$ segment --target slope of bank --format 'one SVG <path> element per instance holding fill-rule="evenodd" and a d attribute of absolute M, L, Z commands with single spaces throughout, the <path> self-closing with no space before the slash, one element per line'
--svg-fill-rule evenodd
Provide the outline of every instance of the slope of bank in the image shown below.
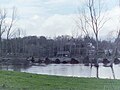
<path fill-rule="evenodd" d="M 103 79 L 87 78 L 82 78 L 66 77 L 52 76 L 44 75 L 40 75 L 25 73 L 18 72 L 6 71 L 0 71 L 0 90 L 120 90 L 120 80 L 113 80 Z"/>

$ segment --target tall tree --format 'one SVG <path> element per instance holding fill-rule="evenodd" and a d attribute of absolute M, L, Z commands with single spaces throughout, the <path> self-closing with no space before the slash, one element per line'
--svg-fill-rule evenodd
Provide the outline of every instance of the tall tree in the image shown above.
<path fill-rule="evenodd" d="M 8 40 L 10 36 L 10 32 L 12 28 L 15 18 L 15 8 L 13 8 L 13 13 L 12 11 L 11 19 L 9 16 L 6 10 L 7 9 L 0 9 L 0 55 L 1 57 L 3 53 L 2 46 L 2 37 L 5 32 L 7 33 L 7 40 Z M 8 21 L 8 17 L 10 20 L 11 21 Z M 7 42 L 7 44 L 8 44 L 8 43 Z M 6 45 L 6 47 L 7 47 L 7 46 Z"/>
<path fill-rule="evenodd" d="M 7 48 L 6 49 L 6 53 L 8 53 L 8 46 L 7 45 L 9 45 L 9 40 L 12 36 L 13 32 L 11 32 L 13 25 L 15 21 L 16 13 L 16 8 L 14 6 L 13 9 L 11 16 L 11 19 L 8 25 L 6 26 L 6 30 L 5 30 L 7 34 L 7 41 L 6 46 Z M 18 31 L 19 33 L 19 28 Z M 18 37 L 19 37 L 19 36 L 18 35 Z"/>
<path fill-rule="evenodd" d="M 108 20 L 106 17 L 106 13 L 104 13 L 102 12 L 106 9 L 104 8 L 103 8 L 101 0 L 86 0 L 86 4 L 88 5 L 84 6 L 85 7 L 83 11 L 85 12 L 82 14 L 82 17 L 84 18 L 80 19 L 81 21 L 81 25 L 83 25 L 83 22 L 85 22 L 84 27 L 82 26 L 82 30 L 85 32 L 89 31 L 87 30 L 88 29 L 92 30 L 95 36 L 96 45 L 95 52 L 95 58 L 97 70 L 97 79 L 98 77 L 98 68 L 99 66 L 98 61 L 99 47 L 99 32 L 103 27 Z M 86 27 L 88 24 L 88 28 L 86 29 Z"/>
<path fill-rule="evenodd" d="M 0 9 L 0 56 L 2 56 L 2 36 L 6 29 L 5 21 L 6 17 L 7 14 L 5 9 Z"/>

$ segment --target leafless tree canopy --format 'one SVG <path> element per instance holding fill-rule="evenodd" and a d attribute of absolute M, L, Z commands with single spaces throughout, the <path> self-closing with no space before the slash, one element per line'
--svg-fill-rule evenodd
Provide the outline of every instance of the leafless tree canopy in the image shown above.
<path fill-rule="evenodd" d="M 10 38 L 12 32 L 11 31 L 15 20 L 16 14 L 16 8 L 13 8 L 12 13 L 12 15 L 8 15 L 7 10 L 5 9 L 0 9 L 0 53 L 2 56 L 2 37 L 5 32 L 6 34 L 7 38 L 6 36 L 7 40 Z M 7 42 L 6 44 L 8 44 Z M 10 18 L 10 16 L 11 16 L 11 17 Z M 8 19 L 9 19 L 9 20 L 8 21 Z"/>
<path fill-rule="evenodd" d="M 106 11 L 104 7 L 103 9 L 104 5 L 105 4 L 101 1 L 103 0 L 86 0 L 86 1 L 82 9 L 82 11 L 80 11 L 79 23 L 77 23 L 77 27 L 78 25 L 81 31 L 82 30 L 85 34 L 85 35 L 89 36 L 89 32 L 92 31 L 93 31 L 94 35 L 95 35 L 96 45 L 96 57 L 95 55 L 96 62 L 98 65 L 98 61 L 97 58 L 98 60 L 99 45 L 98 46 L 99 42 L 99 31 L 103 29 L 101 28 L 103 28 L 105 24 L 109 19 L 106 18 L 106 14 L 105 10 Z M 97 76 L 98 78 L 98 75 Z"/>

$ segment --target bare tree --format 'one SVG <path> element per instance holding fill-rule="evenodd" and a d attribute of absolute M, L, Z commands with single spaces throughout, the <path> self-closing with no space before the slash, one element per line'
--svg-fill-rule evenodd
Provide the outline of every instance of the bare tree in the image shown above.
<path fill-rule="evenodd" d="M 84 35 L 89 36 L 89 32 L 87 20 L 86 19 L 85 10 L 83 10 L 81 15 L 81 13 L 79 13 L 78 21 L 76 21 L 77 26 L 80 30 L 84 32 Z M 80 11 L 80 10 L 79 9 L 79 11 Z"/>
<path fill-rule="evenodd" d="M 104 11 L 103 6 L 100 4 L 102 3 L 101 0 L 88 0 L 86 1 L 87 5 L 85 6 L 88 6 L 84 8 L 84 12 L 82 14 L 82 18 L 80 18 L 81 24 L 80 23 L 81 30 L 83 30 L 86 34 L 88 33 L 88 29 L 92 30 L 95 36 L 96 43 L 95 58 L 96 64 L 95 64 L 97 68 L 97 79 L 98 77 L 98 66 L 99 68 L 98 60 L 99 48 L 99 44 L 98 46 L 99 42 L 98 44 L 99 40 L 99 32 L 103 27 L 105 24 L 109 19 L 106 18 L 106 13 L 101 12 Z"/>
<path fill-rule="evenodd" d="M 6 29 L 7 35 L 7 41 L 11 36 L 11 32 L 10 32 L 13 26 L 15 20 L 16 14 L 16 8 L 14 6 L 13 11 L 11 16 L 11 20 L 10 23 L 7 27 L 7 31 Z"/>
<path fill-rule="evenodd" d="M 118 27 L 117 33 L 117 37 L 115 39 L 114 43 L 114 47 L 112 56 L 111 67 L 113 75 L 114 80 L 115 79 L 115 75 L 113 67 L 113 63 L 116 61 L 114 60 L 118 58 L 118 51 L 119 53 L 118 49 L 119 51 L 120 38 L 120 28 Z M 118 5 L 120 9 L 120 0 L 117 2 L 119 2 Z M 118 19 L 119 21 L 119 25 L 120 23 L 120 19 Z M 119 18 L 120 18 L 120 17 L 119 16 Z"/>
<path fill-rule="evenodd" d="M 13 35 L 14 31 L 12 32 L 11 32 L 13 25 L 15 22 L 16 12 L 16 8 L 14 6 L 13 9 L 11 17 L 11 21 L 9 22 L 9 26 L 8 24 L 6 30 L 7 37 L 7 41 L 6 46 L 7 46 L 6 50 L 7 48 L 6 53 L 8 53 L 8 46 L 7 45 L 9 45 L 9 40 Z"/>
<path fill-rule="evenodd" d="M 114 80 L 115 79 L 115 75 L 113 67 L 113 63 L 116 61 L 114 60 L 118 58 L 118 54 L 119 50 L 118 52 L 119 48 L 120 38 L 120 28 L 118 28 L 117 33 L 117 37 L 115 39 L 114 43 L 114 47 L 112 56 L 111 67 L 113 75 Z M 118 1 L 119 3 L 118 4 L 120 9 L 120 0 Z M 119 25 L 120 23 L 120 19 L 118 19 L 119 21 Z M 119 16 L 119 18 L 120 18 L 120 17 Z"/>
<path fill-rule="evenodd" d="M 15 16 L 16 10 L 17 9 L 13 8 L 13 11 L 10 19 L 10 15 L 7 13 L 6 9 L 0 9 L 0 55 L 1 57 L 3 53 L 2 46 L 2 37 L 4 33 L 7 34 L 7 39 L 6 48 L 7 50 L 7 46 L 9 43 L 8 44 L 9 40 L 8 42 L 9 39 L 11 34 L 11 30 L 13 26 L 14 20 L 15 22 L 15 18 L 16 14 Z M 8 20 L 9 18 L 10 20 L 11 21 Z M 7 51 L 6 50 L 6 52 L 7 52 Z"/>
<path fill-rule="evenodd" d="M 5 23 L 6 15 L 6 10 L 4 9 L 0 9 L 0 57 L 2 54 L 2 36 L 6 29 Z"/>

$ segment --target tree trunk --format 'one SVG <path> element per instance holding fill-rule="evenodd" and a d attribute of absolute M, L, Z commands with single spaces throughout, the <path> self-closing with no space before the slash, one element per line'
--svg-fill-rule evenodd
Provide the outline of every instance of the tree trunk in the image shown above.
<path fill-rule="evenodd" d="M 95 36 L 96 38 L 96 49 L 95 56 L 96 64 L 95 62 L 97 71 L 96 73 L 96 77 L 99 78 L 99 67 L 98 54 L 98 50 L 99 50 L 98 46 L 99 48 L 98 43 L 98 35 L 97 32 Z"/>

